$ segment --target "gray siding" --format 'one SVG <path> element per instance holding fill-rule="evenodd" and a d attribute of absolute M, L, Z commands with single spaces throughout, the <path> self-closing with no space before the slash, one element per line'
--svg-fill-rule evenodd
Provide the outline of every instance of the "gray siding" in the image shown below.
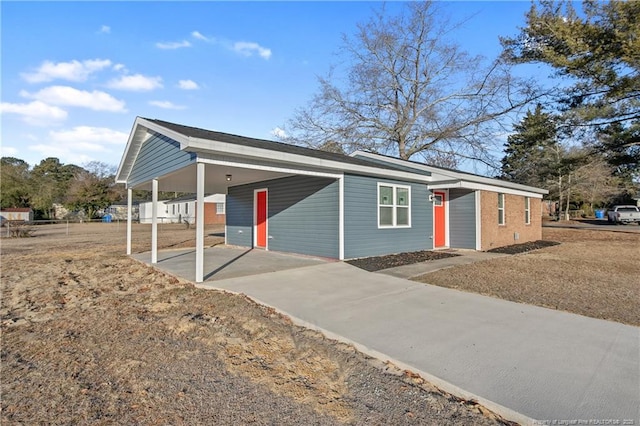
<path fill-rule="evenodd" d="M 345 243 L 345 259 L 431 249 L 433 248 L 432 206 L 428 199 L 429 194 L 426 185 L 353 175 L 345 175 L 344 191 Z M 406 185 L 411 186 L 411 228 L 385 229 L 379 229 L 377 221 L 377 182 Z"/>
<path fill-rule="evenodd" d="M 177 170 L 195 162 L 196 158 L 196 154 L 181 151 L 179 143 L 163 135 L 156 135 L 151 137 L 146 141 L 142 145 L 128 180 L 128 185 L 132 187 L 150 180 Z"/>
<path fill-rule="evenodd" d="M 452 248 L 476 249 L 476 234 L 475 195 L 474 191 L 463 189 L 451 189 L 449 192 L 449 246 Z"/>
<path fill-rule="evenodd" d="M 253 205 L 254 189 L 268 188 L 268 250 L 298 253 L 333 258 L 339 258 L 339 211 L 338 182 L 332 179 L 302 176 L 296 176 L 229 188 L 227 196 L 227 244 L 251 247 L 253 243 Z"/>

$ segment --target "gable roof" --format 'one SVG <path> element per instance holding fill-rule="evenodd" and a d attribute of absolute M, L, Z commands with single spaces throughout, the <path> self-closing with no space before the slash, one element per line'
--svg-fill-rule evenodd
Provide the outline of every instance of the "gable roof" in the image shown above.
<path fill-rule="evenodd" d="M 399 167 L 405 166 L 414 169 L 428 171 L 433 178 L 433 186 L 438 185 L 442 186 L 447 185 L 453 187 L 463 182 L 468 183 L 473 183 L 479 185 L 485 185 L 542 195 L 548 194 L 548 190 L 501 180 L 497 178 L 491 178 L 467 172 L 429 165 L 409 160 L 404 160 L 393 157 L 361 151 L 357 151 L 351 154 L 355 158 L 367 159 L 377 164 L 384 163 L 393 164 Z"/>
<path fill-rule="evenodd" d="M 344 154 L 336 153 L 279 142 L 242 136 L 226 133 L 187 126 L 156 119 L 146 119 L 146 120 L 191 138 L 223 142 L 241 146 L 264 149 L 272 151 L 294 154 L 320 159 L 336 161 L 344 163 L 371 167 L 371 162 L 358 158 Z M 392 170 L 401 170 L 401 168 L 388 164 L 381 167 Z"/>
<path fill-rule="evenodd" d="M 256 159 L 265 163 L 293 164 L 310 169 L 323 170 L 341 173 L 345 171 L 415 181 L 428 182 L 430 174 L 427 170 L 408 170 L 393 164 L 374 164 L 370 161 L 352 156 L 262 139 L 253 138 L 187 126 L 156 119 L 137 117 L 134 124 L 116 175 L 116 182 L 126 183 L 142 146 L 150 133 L 163 135 L 179 143 L 182 151 L 199 154 L 205 158 L 211 155 L 231 156 Z"/>

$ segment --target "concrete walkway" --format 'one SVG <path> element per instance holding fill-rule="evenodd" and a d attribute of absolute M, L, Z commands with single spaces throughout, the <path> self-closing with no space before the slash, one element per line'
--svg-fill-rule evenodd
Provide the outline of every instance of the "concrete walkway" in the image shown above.
<path fill-rule="evenodd" d="M 325 331 L 331 337 L 354 343 L 361 350 L 419 372 L 437 385 L 458 395 L 473 398 L 513 420 L 530 424 L 534 421 L 610 420 L 620 422 L 607 424 L 640 424 L 640 328 L 434 286 L 420 284 L 382 274 L 369 273 L 344 263 L 334 262 L 276 272 L 204 283 L 201 288 L 215 288 L 244 293 L 254 299 L 283 311 L 300 323 Z"/>
<path fill-rule="evenodd" d="M 441 388 L 463 398 L 476 400 L 509 419 L 523 423 L 533 423 L 533 419 L 558 424 L 597 424 L 593 421 L 610 422 L 601 424 L 640 424 L 640 328 L 434 286 L 419 284 L 399 278 L 423 274 L 435 270 L 499 255 L 465 252 L 463 256 L 370 273 L 341 262 L 329 262 L 325 259 L 227 247 L 215 247 L 205 250 L 206 282 L 197 286 L 244 293 L 258 302 L 269 305 L 290 316 L 299 324 L 323 331 L 328 337 L 354 344 L 358 349 L 383 360 L 390 360 L 402 368 L 411 369 Z M 160 251 L 159 262 L 154 267 L 193 281 L 195 257 L 194 249 Z M 133 256 L 149 264 L 150 253 L 141 253 Z"/>

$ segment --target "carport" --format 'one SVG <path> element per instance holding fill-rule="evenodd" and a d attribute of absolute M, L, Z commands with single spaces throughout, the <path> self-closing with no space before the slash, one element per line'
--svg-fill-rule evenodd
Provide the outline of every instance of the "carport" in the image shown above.
<path fill-rule="evenodd" d="M 128 203 L 127 226 L 127 254 L 131 255 L 132 198 L 134 189 L 149 190 L 152 194 L 151 252 L 151 264 L 158 263 L 158 192 L 163 191 L 196 193 L 196 239 L 195 282 L 204 282 L 204 193 L 227 193 L 228 186 L 263 181 L 297 175 L 342 179 L 342 173 L 322 171 L 322 160 L 314 162 L 312 158 L 285 152 L 262 149 L 258 146 L 260 141 L 163 122 L 137 117 L 132 130 L 116 176 L 116 182 L 126 184 Z"/>

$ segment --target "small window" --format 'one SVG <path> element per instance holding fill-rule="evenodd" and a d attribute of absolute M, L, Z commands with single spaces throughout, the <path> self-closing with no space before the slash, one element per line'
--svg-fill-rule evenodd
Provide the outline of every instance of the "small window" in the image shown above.
<path fill-rule="evenodd" d="M 433 196 L 434 206 L 442 206 L 442 195 L 435 195 Z"/>
<path fill-rule="evenodd" d="M 176 213 L 176 206 L 174 203 L 172 206 L 172 215 L 175 215 Z"/>
<path fill-rule="evenodd" d="M 404 186 L 394 185 L 378 184 L 378 227 L 410 227 L 410 187 Z"/>
<path fill-rule="evenodd" d="M 187 207 L 189 207 L 188 203 L 185 203 L 185 214 L 188 214 L 189 212 L 189 208 Z"/>
<path fill-rule="evenodd" d="M 216 206 L 216 214 L 221 215 L 225 214 L 225 203 L 217 203 Z"/>
<path fill-rule="evenodd" d="M 525 224 L 529 224 L 531 223 L 530 208 L 530 198 L 528 197 L 524 197 L 525 209 Z"/>
<path fill-rule="evenodd" d="M 505 205 L 504 194 L 502 193 L 498 193 L 498 224 L 501 225 L 505 225 Z"/>

